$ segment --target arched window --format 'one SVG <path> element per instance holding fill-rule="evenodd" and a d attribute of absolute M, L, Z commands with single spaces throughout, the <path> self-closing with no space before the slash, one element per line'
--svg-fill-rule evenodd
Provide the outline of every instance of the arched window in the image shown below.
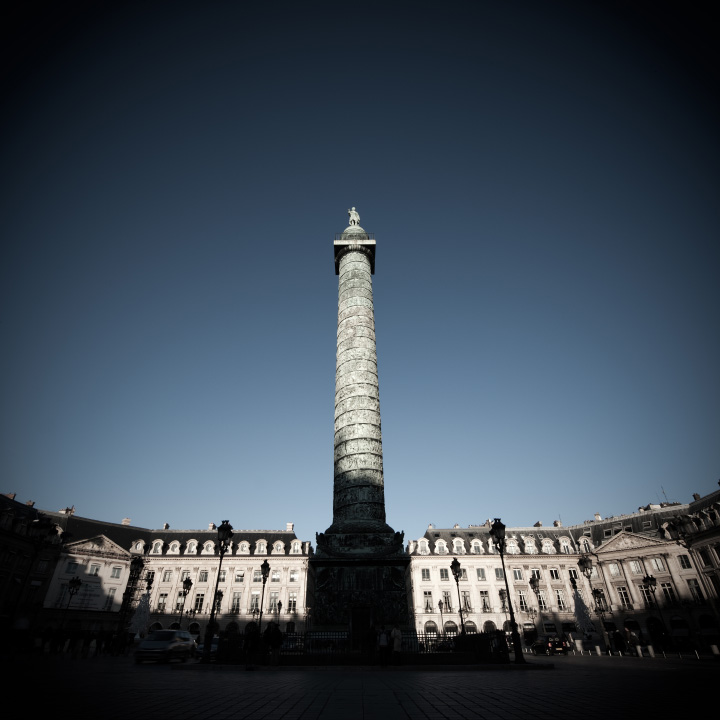
<path fill-rule="evenodd" d="M 424 631 L 427 635 L 437 636 L 437 627 L 436 623 L 432 621 L 425 622 Z"/>
<path fill-rule="evenodd" d="M 528 554 L 537 554 L 538 552 L 533 540 L 526 540 L 525 543 L 525 553 Z"/>
<path fill-rule="evenodd" d="M 162 552 L 162 545 L 163 545 L 162 541 L 155 541 L 153 544 L 153 551 L 152 549 L 153 554 L 161 554 Z"/>
<path fill-rule="evenodd" d="M 507 540 L 506 551 L 509 554 L 519 554 L 520 551 L 517 544 L 516 540 Z"/>
<path fill-rule="evenodd" d="M 483 549 L 482 545 L 479 540 L 473 540 L 471 546 L 471 554 L 483 554 Z"/>
<path fill-rule="evenodd" d="M 273 552 L 276 553 L 284 553 L 284 545 L 281 541 L 277 541 L 274 545 L 273 548 Z"/>
<path fill-rule="evenodd" d="M 179 543 L 175 541 L 175 542 L 171 543 L 169 550 L 170 553 L 177 554 L 179 551 Z"/>
<path fill-rule="evenodd" d="M 495 623 L 491 621 L 486 621 L 483 625 L 483 632 L 493 632 L 497 629 Z"/>
<path fill-rule="evenodd" d="M 554 545 L 551 540 L 547 539 L 543 539 L 542 544 L 542 550 L 543 554 L 555 554 L 556 552 Z"/>
<path fill-rule="evenodd" d="M 466 621 L 465 624 L 465 628 L 467 633 L 470 634 L 476 634 L 477 632 L 477 627 L 475 623 L 471 621 Z"/>
<path fill-rule="evenodd" d="M 465 550 L 464 541 L 458 537 L 453 540 L 453 550 L 454 554 L 465 554 Z"/>
<path fill-rule="evenodd" d="M 591 551 L 591 546 L 590 541 L 586 538 L 582 538 L 580 541 L 580 546 L 581 552 L 586 553 L 590 553 Z"/>
<path fill-rule="evenodd" d="M 418 554 L 422 555 L 426 555 L 430 554 L 428 544 L 426 540 L 421 540 L 418 544 Z"/>
<path fill-rule="evenodd" d="M 186 552 L 186 554 L 196 554 L 197 550 L 197 545 L 196 541 L 192 540 L 187 543 Z"/>
<path fill-rule="evenodd" d="M 448 554 L 447 545 L 446 547 L 445 541 L 439 539 L 436 543 L 436 554 Z"/>
<path fill-rule="evenodd" d="M 212 541 L 208 541 L 204 543 L 202 554 L 213 554 L 214 552 L 214 545 Z"/>
<path fill-rule="evenodd" d="M 292 553 L 295 554 L 300 554 L 301 552 L 301 546 L 300 542 L 296 541 L 295 540 L 292 544 Z"/>
<path fill-rule="evenodd" d="M 238 547 L 237 554 L 249 554 L 250 550 L 249 543 L 244 541 L 240 543 Z"/>
<path fill-rule="evenodd" d="M 256 546 L 255 554 L 266 554 L 267 550 L 266 542 L 263 540 L 259 540 L 261 541 L 257 541 Z"/>
<path fill-rule="evenodd" d="M 449 620 L 444 623 L 445 634 L 451 636 L 456 636 L 458 633 L 458 628 L 456 623 Z"/>
<path fill-rule="evenodd" d="M 561 538 L 560 541 L 561 552 L 564 554 L 572 554 L 572 547 L 569 540 L 566 538 Z"/>

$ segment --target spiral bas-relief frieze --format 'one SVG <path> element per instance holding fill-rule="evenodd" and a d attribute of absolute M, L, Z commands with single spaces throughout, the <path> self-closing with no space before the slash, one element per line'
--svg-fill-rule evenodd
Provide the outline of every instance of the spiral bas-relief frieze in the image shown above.
<path fill-rule="evenodd" d="M 349 251 L 340 261 L 339 270 L 334 462 L 334 520 L 384 520 L 383 463 L 372 288 L 369 258 L 364 253 Z"/>

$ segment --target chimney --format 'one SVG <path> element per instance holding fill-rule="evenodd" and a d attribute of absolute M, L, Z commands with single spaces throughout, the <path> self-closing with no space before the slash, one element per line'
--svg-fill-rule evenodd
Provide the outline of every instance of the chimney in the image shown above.
<path fill-rule="evenodd" d="M 696 502 L 697 501 L 701 499 L 701 495 L 700 495 L 697 493 L 693 493 L 693 498 Z"/>
<path fill-rule="evenodd" d="M 541 521 L 537 521 L 534 525 L 533 527 L 541 527 L 543 526 Z"/>
<path fill-rule="evenodd" d="M 14 500 L 16 496 L 16 493 L 6 493 L 8 494 L 4 494 L 4 496 L 11 500 Z"/>
<path fill-rule="evenodd" d="M 122 522 L 121 523 L 122 525 L 127 526 L 131 524 L 131 519 L 129 518 L 123 518 Z"/>
<path fill-rule="evenodd" d="M 292 522 L 287 522 L 286 525 L 286 531 L 289 532 L 294 532 L 294 523 Z"/>
<path fill-rule="evenodd" d="M 556 520 L 553 522 L 553 526 L 556 527 L 562 527 L 562 523 L 560 520 Z"/>
<path fill-rule="evenodd" d="M 169 523 L 164 523 L 163 526 L 163 530 L 168 530 L 170 527 Z"/>
<path fill-rule="evenodd" d="M 32 508 L 33 506 L 34 508 L 35 501 L 26 501 L 25 505 Z M 699 495 L 698 498 L 699 500 Z"/>
<path fill-rule="evenodd" d="M 210 524 L 209 522 L 208 530 L 213 531 L 217 529 L 216 524 L 211 522 Z"/>
<path fill-rule="evenodd" d="M 599 513 L 595 513 L 594 517 L 595 519 L 595 521 L 601 521 L 602 519 L 601 515 Z"/>

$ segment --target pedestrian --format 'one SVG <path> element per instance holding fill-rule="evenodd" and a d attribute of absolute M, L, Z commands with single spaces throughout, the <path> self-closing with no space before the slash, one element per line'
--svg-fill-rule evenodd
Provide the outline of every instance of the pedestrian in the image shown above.
<path fill-rule="evenodd" d="M 390 637 L 392 641 L 392 652 L 393 664 L 399 665 L 401 660 L 402 642 L 402 633 L 397 623 L 396 622 L 390 634 Z"/>
<path fill-rule="evenodd" d="M 278 625 L 271 621 L 263 634 L 265 643 L 270 649 L 271 665 L 275 666 L 279 665 L 280 650 L 283 642 L 283 637 Z"/>
<path fill-rule="evenodd" d="M 246 660 L 246 670 L 256 670 L 255 664 L 260 644 L 260 634 L 258 626 L 255 622 L 249 622 L 245 628 L 244 649 Z"/>
<path fill-rule="evenodd" d="M 389 636 L 383 624 L 378 634 L 378 647 L 381 666 L 386 666 L 389 649 Z"/>

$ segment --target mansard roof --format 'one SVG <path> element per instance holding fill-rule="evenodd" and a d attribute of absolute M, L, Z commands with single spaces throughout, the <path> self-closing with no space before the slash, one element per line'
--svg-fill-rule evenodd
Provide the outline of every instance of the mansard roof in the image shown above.
<path fill-rule="evenodd" d="M 208 529 L 200 530 L 147 529 L 134 526 L 106 522 L 55 512 L 44 512 L 53 519 L 69 534 L 69 542 L 84 540 L 102 535 L 117 545 L 128 550 L 139 541 L 144 541 L 146 554 L 151 548 L 153 541 L 161 540 L 165 546 L 178 540 L 183 548 L 189 540 L 195 540 L 201 545 L 210 540 L 217 544 L 217 530 Z M 243 541 L 247 541 L 252 549 L 258 540 L 265 540 L 270 546 L 279 540 L 285 544 L 285 552 L 289 553 L 291 543 L 298 539 L 294 531 L 282 530 L 251 530 L 233 529 L 233 547 Z"/>

